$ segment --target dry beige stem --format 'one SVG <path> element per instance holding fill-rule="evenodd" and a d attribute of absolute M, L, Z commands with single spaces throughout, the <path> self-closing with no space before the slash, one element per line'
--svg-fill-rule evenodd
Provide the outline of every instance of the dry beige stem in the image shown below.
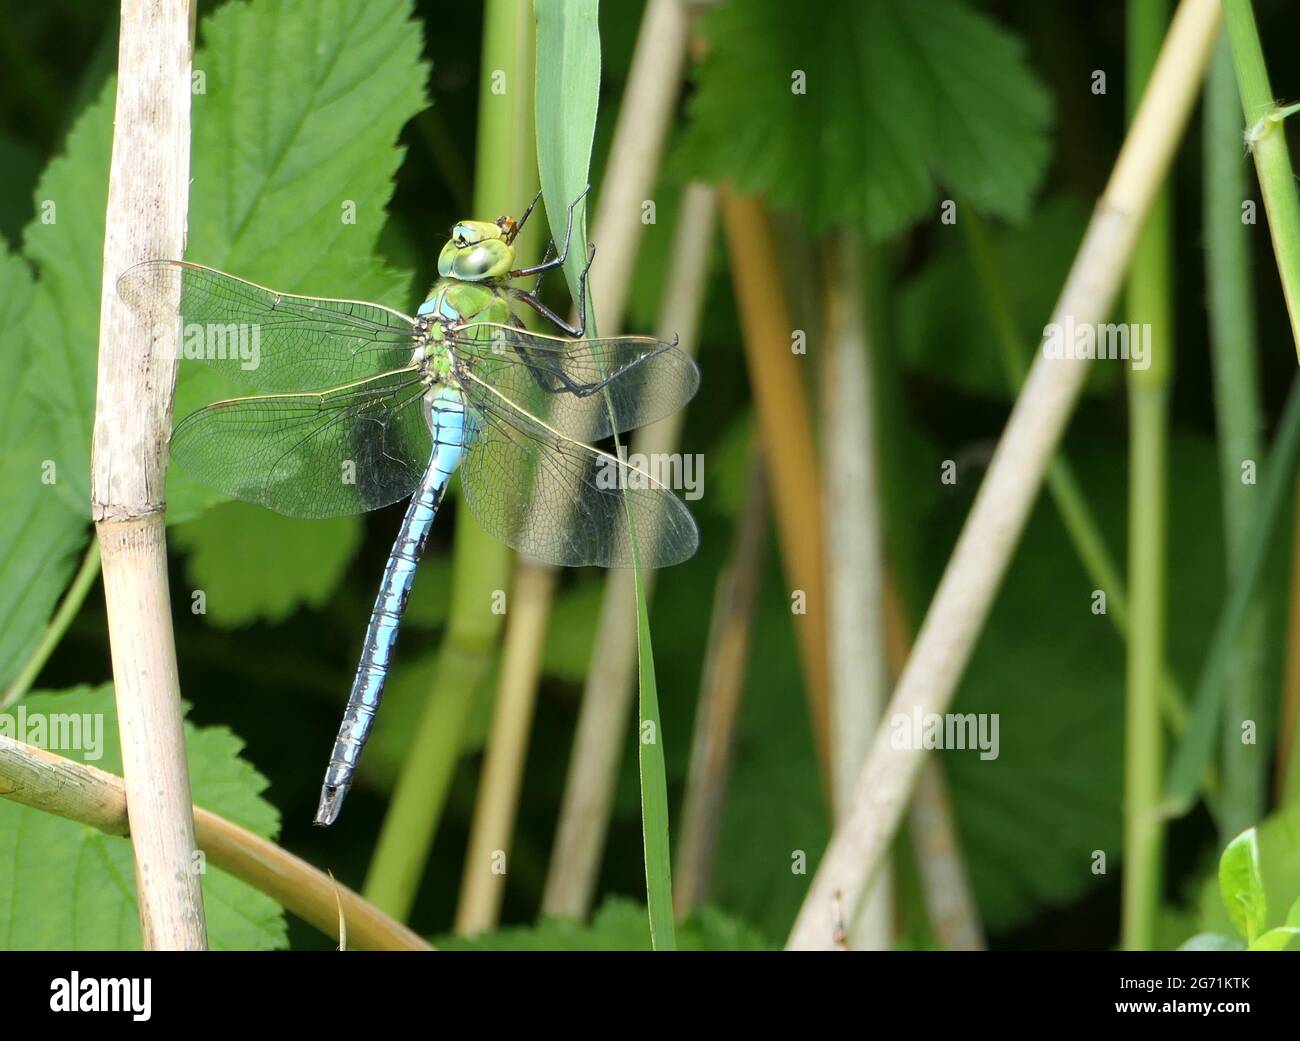
<path fill-rule="evenodd" d="M 106 219 L 97 392 L 92 465 L 92 514 L 100 543 L 114 677 L 135 860 L 142 936 L 146 949 L 206 949 L 206 936 L 200 879 L 193 869 L 195 841 L 168 587 L 163 492 L 177 354 L 174 328 L 152 330 L 134 315 L 116 293 L 117 278 L 133 264 L 150 259 L 182 256 L 185 244 L 190 148 L 190 86 L 194 5 L 123 0 L 114 130 Z"/>
<path fill-rule="evenodd" d="M 339 936 L 342 915 L 354 947 L 379 950 L 432 950 L 426 941 L 320 871 L 275 844 L 215 814 L 194 807 L 198 844 L 210 863 L 266 893 L 291 912 L 330 935 Z M 0 735 L 0 797 L 116 835 L 129 835 L 126 789 L 121 777 Z"/>

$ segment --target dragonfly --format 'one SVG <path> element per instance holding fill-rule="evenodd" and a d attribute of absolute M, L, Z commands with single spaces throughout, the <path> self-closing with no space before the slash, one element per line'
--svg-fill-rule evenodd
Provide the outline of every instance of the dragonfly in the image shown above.
<path fill-rule="evenodd" d="M 315 822 L 326 826 L 337 820 L 380 704 L 418 562 L 453 474 L 459 472 L 462 501 L 486 531 L 529 558 L 564 566 L 663 567 L 687 560 L 699 545 L 696 524 L 682 501 L 650 473 L 594 445 L 677 411 L 699 387 L 698 367 L 676 342 L 640 336 L 585 338 L 587 278 L 596 249 L 592 243 L 577 287 L 576 321 L 570 325 L 540 299 L 542 278 L 567 260 L 578 198 L 569 206 L 563 246 L 550 242 L 540 264 L 517 267 L 515 241 L 541 196 L 539 192 L 520 218 L 458 221 L 438 258 L 438 278 L 413 316 L 372 302 L 286 294 L 192 262 L 148 260 L 121 275 L 117 293 L 153 328 L 179 320 L 180 356 L 202 360 L 258 393 L 209 404 L 179 421 L 171 437 L 171 456 L 192 478 L 228 496 L 299 518 L 327 518 L 375 510 L 410 497 L 376 596 L 344 716 L 328 762 Z M 516 304 L 527 305 L 559 331 L 555 336 L 524 327 Z"/>

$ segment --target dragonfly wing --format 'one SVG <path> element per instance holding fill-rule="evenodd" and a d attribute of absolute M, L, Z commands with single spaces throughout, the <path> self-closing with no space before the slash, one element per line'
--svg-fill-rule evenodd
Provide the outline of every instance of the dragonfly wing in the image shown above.
<path fill-rule="evenodd" d="M 677 411 L 691 399 L 699 385 L 699 371 L 692 359 L 674 343 L 636 335 L 605 339 L 569 340 L 537 334 L 515 326 L 483 323 L 469 327 L 454 338 L 453 348 L 460 364 L 523 410 L 542 419 L 557 431 L 578 441 L 598 441 L 613 433 L 638 428 Z"/>
<path fill-rule="evenodd" d="M 410 317 L 373 303 L 284 294 L 200 265 L 170 260 L 155 260 L 133 266 L 118 279 L 118 294 L 134 311 L 151 324 L 181 319 L 180 357 L 205 361 L 227 376 L 269 393 L 334 387 L 407 366 L 411 359 L 416 327 Z"/>
<path fill-rule="evenodd" d="M 431 456 L 432 437 L 420 403 L 426 387 L 417 369 L 389 373 L 330 391 L 240 398 L 214 403 L 186 417 L 175 429 L 171 443 L 171 456 L 196 480 L 230 496 L 294 517 L 319 518 L 356 514 L 387 505 L 408 496 L 418 484 Z"/>
<path fill-rule="evenodd" d="M 698 547 L 698 530 L 687 508 L 671 491 L 645 473 L 608 454 L 578 442 L 520 410 L 494 389 L 471 376 L 463 386 L 469 406 L 471 446 L 461 467 L 462 487 L 467 504 L 485 530 L 527 556 L 557 565 L 621 567 L 633 566 L 627 510 L 634 521 L 642 567 L 663 567 L 688 559 Z"/>

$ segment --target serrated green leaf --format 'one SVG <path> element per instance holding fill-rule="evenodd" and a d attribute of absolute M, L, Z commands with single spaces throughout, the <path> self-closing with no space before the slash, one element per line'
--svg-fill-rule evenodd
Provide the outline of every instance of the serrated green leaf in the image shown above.
<path fill-rule="evenodd" d="M 31 193 L 40 173 L 42 157 L 31 144 L 16 137 L 6 131 L 0 131 L 0 238 L 17 239 L 23 224 L 30 216 Z"/>
<path fill-rule="evenodd" d="M 128 839 L 104 834 L 92 828 L 7 801 L 0 801 L 0 949 L 119 950 L 140 948 L 132 851 Z M 194 802 L 267 838 L 274 838 L 279 828 L 278 811 L 261 797 L 268 783 L 240 754 L 244 743 L 225 727 L 196 728 L 186 723 L 185 732 Z M 6 717 L 7 733 L 20 739 L 32 735 L 31 727 L 55 714 L 74 714 L 98 723 L 84 731 L 78 748 L 54 747 L 51 751 L 121 775 L 120 747 L 112 687 L 105 686 L 31 695 Z M 272 899 L 209 864 L 202 879 L 209 941 L 213 949 L 275 949 L 287 945 L 284 912 Z"/>
<path fill-rule="evenodd" d="M 874 242 L 889 237 L 925 215 L 938 215 L 939 184 L 983 212 L 1015 220 L 1026 216 L 1049 159 L 1050 98 L 1024 61 L 1022 44 L 992 20 L 960 0 L 886 0 L 801 4 L 775 0 L 718 5 L 702 20 L 701 31 L 709 42 L 680 159 L 697 175 L 765 194 L 776 206 L 803 211 L 815 232 L 834 224 L 860 225 Z"/>
<path fill-rule="evenodd" d="M 37 215 L 24 230 L 23 251 L 37 268 L 39 279 L 32 308 L 25 323 L 32 347 L 32 389 L 51 418 L 53 431 L 47 455 L 57 465 L 57 488 L 70 508 L 89 518 L 90 443 L 94 409 L 103 242 L 115 83 L 110 81 L 103 94 L 76 122 L 67 139 L 66 153 L 50 162 L 36 187 Z"/>
<path fill-rule="evenodd" d="M 507 928 L 473 937 L 449 936 L 435 940 L 435 947 L 449 950 L 612 951 L 651 950 L 649 924 L 645 905 L 616 897 L 603 904 L 588 924 L 562 918 L 544 918 L 532 926 Z M 770 948 L 756 931 L 741 921 L 715 909 L 704 908 L 679 925 L 677 935 L 682 950 L 760 950 Z"/>
<path fill-rule="evenodd" d="M 404 124 L 427 105 L 421 26 L 411 18 L 411 0 L 259 0 L 255 3 L 225 5 L 205 21 L 195 67 L 205 74 L 208 93 L 195 96 L 189 258 L 288 290 L 362 297 L 397 306 L 408 305 L 409 274 L 389 271 L 375 253 L 403 150 L 395 143 Z"/>
<path fill-rule="evenodd" d="M 14 677 L 36 644 L 86 544 L 89 531 L 84 509 L 76 512 L 59 493 L 57 464 L 50 470 L 55 440 L 55 426 L 30 392 L 29 338 L 26 322 L 33 298 L 32 280 L 27 267 L 0 242 L 0 352 L 15 377 L 0 384 L 0 443 L 6 447 L 0 462 L 0 689 Z"/>
<path fill-rule="evenodd" d="M 1239 934 L 1252 944 L 1264 929 L 1267 916 L 1267 900 L 1260 874 L 1258 836 L 1253 827 L 1228 843 L 1220 859 L 1219 872 L 1220 895 L 1231 919 Z"/>
<path fill-rule="evenodd" d="M 177 546 L 189 551 L 185 572 L 196 590 L 203 590 L 207 620 L 216 625 L 232 629 L 260 620 L 274 624 L 287 618 L 301 606 L 318 609 L 327 601 L 362 539 L 362 524 L 358 517 L 342 517 L 308 524 L 239 502 L 228 502 L 208 511 L 201 518 L 174 527 L 173 537 Z"/>

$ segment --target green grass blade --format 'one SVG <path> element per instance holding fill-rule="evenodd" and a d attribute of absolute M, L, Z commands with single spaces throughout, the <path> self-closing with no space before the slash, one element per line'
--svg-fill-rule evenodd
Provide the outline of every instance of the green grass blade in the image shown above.
<path fill-rule="evenodd" d="M 663 752 L 655 671 L 643 577 L 638 566 L 635 572 L 638 623 L 639 705 L 638 755 L 642 805 L 643 833 L 648 905 L 652 944 L 655 949 L 670 950 L 676 947 L 671 891 L 670 852 L 665 760 Z"/>
<path fill-rule="evenodd" d="M 1199 781 L 1213 754 L 1216 721 L 1225 695 L 1227 666 L 1240 630 L 1248 614 L 1262 573 L 1275 526 L 1288 501 L 1300 445 L 1300 377 L 1292 385 L 1274 443 L 1263 470 L 1258 504 L 1211 641 L 1207 657 L 1194 694 L 1189 721 L 1169 771 L 1165 797 L 1171 811 L 1180 812 L 1187 808 L 1196 794 Z"/>
<path fill-rule="evenodd" d="M 601 75 L 598 0 L 536 0 L 534 8 L 537 23 L 536 106 L 537 153 L 541 185 L 553 239 L 558 246 L 564 243 L 568 209 L 588 185 Z M 570 291 L 576 297 L 579 278 L 585 266 L 588 246 L 586 217 L 589 198 L 575 208 L 571 244 L 564 270 Z M 595 315 L 589 315 L 587 335 L 595 336 Z"/>
<path fill-rule="evenodd" d="M 536 115 L 540 177 L 553 237 L 558 243 L 564 240 L 569 205 L 587 187 L 600 84 L 600 47 L 597 0 L 536 0 L 538 58 L 537 62 Z M 644 586 L 639 566 L 634 570 L 638 621 L 639 701 L 638 749 L 648 910 L 652 947 L 671 950 L 676 946 L 672 908 L 666 772 L 662 745 L 655 671 Z M 587 258 L 586 201 L 576 209 L 565 275 L 574 296 Z M 595 316 L 588 313 L 587 336 L 597 336 Z M 633 527 L 632 540 L 634 558 L 640 559 Z"/>
<path fill-rule="evenodd" d="M 1262 458 L 1260 385 L 1252 265 L 1252 229 L 1241 222 L 1240 201 L 1248 197 L 1247 172 L 1241 156 L 1241 108 L 1226 35 L 1221 38 L 1208 75 L 1204 107 L 1204 216 L 1207 297 L 1228 575 L 1230 581 L 1238 569 L 1256 505 L 1256 489 L 1242 480 L 1241 463 Z M 1226 709 L 1221 729 L 1222 785 L 1217 808 L 1220 842 L 1226 842 L 1263 817 L 1267 798 L 1267 762 L 1254 745 L 1242 744 L 1241 720 L 1262 718 L 1266 711 L 1263 644 L 1267 619 L 1266 604 L 1256 605 L 1234 644 L 1228 666 Z"/>

